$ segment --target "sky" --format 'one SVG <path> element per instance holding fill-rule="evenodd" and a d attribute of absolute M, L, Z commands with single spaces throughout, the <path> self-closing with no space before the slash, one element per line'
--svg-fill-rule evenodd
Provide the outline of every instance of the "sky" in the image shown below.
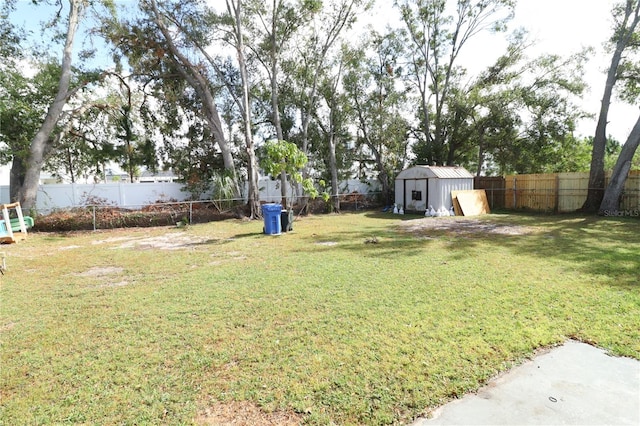
<path fill-rule="evenodd" d="M 612 24 L 610 12 L 614 0 L 518 0 L 515 17 L 508 28 L 524 27 L 538 43 L 530 52 L 531 56 L 544 53 L 554 53 L 566 56 L 575 53 L 588 46 L 593 47 L 595 51 L 585 70 L 585 79 L 591 87 L 583 98 L 581 105 L 583 109 L 594 115 L 598 113 L 611 54 L 603 50 L 603 43 L 610 36 Z M 469 45 L 462 58 L 466 67 L 473 70 L 476 66 L 478 70 L 488 65 L 503 52 L 506 45 L 503 35 L 478 37 L 473 45 Z M 639 113 L 637 106 L 627 105 L 614 98 L 609 114 L 608 134 L 623 143 L 635 123 Z M 28 0 L 20 0 L 18 13 L 13 18 L 17 24 L 28 24 L 37 28 L 40 22 L 48 17 L 43 8 L 34 8 Z M 371 18 L 373 23 L 382 30 L 388 23 L 398 22 L 397 11 L 393 8 L 391 0 L 378 0 L 374 10 L 375 16 Z M 592 136 L 595 131 L 595 119 L 580 121 L 576 132 L 577 136 Z M 0 184 L 4 184 L 6 174 L 3 170 L 0 174 Z M 223 5 L 225 0 L 210 0 L 212 4 L 219 3 Z M 123 4 L 133 0 L 115 0 Z"/>

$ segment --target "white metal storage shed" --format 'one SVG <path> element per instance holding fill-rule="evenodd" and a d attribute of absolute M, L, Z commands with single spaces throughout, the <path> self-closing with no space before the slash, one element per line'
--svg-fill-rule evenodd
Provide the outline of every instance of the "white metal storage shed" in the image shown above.
<path fill-rule="evenodd" d="M 443 167 L 419 165 L 404 170 L 397 175 L 395 182 L 395 202 L 398 206 L 402 205 L 405 211 L 423 212 L 432 205 L 435 210 L 444 209 L 449 210 L 452 205 L 451 190 L 473 190 L 474 176 L 462 167 Z"/>

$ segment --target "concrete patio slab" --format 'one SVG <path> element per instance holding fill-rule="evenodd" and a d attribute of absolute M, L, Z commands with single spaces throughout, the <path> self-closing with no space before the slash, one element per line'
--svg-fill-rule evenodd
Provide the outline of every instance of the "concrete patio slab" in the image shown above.
<path fill-rule="evenodd" d="M 475 394 L 471 394 L 443 406 L 434 411 L 432 418 L 416 420 L 412 426 L 449 425 L 640 425 L 640 361 L 629 358 L 611 357 L 602 350 L 584 343 L 569 341 L 563 345 L 552 349 L 517 367 L 493 380 Z"/>

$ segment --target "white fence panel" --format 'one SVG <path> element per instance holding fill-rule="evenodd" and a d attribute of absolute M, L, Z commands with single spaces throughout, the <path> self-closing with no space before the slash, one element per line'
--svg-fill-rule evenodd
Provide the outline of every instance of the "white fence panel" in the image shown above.
<path fill-rule="evenodd" d="M 178 201 L 185 201 L 191 199 L 191 194 L 183 190 L 184 185 L 180 183 L 158 182 L 156 183 L 111 183 L 89 184 L 54 184 L 40 185 L 37 196 L 36 208 L 39 213 L 47 213 L 53 210 L 74 207 L 99 204 L 119 206 L 129 208 L 134 208 L 159 202 Z M 280 181 L 266 177 L 259 180 L 260 200 L 262 201 L 279 203 L 281 199 Z M 364 182 L 357 180 L 349 180 L 339 183 L 340 192 L 344 194 L 356 192 L 364 194 L 379 191 L 378 181 Z M 10 203 L 9 186 L 0 186 L 0 203 Z M 287 190 L 287 196 L 291 201 L 297 197 L 295 191 L 290 184 Z M 203 200 L 211 194 L 205 194 Z M 245 184 L 245 194 L 247 193 Z"/>
<path fill-rule="evenodd" d="M 341 182 L 338 186 L 341 193 L 351 193 L 355 192 L 363 194 L 366 194 L 370 192 L 380 192 L 380 185 L 379 181 L 375 180 L 367 181 L 364 182 L 360 180 L 355 179 L 351 179 L 346 181 Z"/>
<path fill-rule="evenodd" d="M 37 196 L 36 209 L 42 213 L 49 212 L 56 209 L 98 204 L 113 205 L 133 208 L 161 201 L 167 202 L 171 200 L 182 201 L 189 199 L 191 194 L 182 190 L 183 185 L 178 183 L 157 182 L 159 183 L 118 183 L 96 184 L 54 184 L 40 185 Z M 10 203 L 9 186 L 1 186 L 0 191 L 0 203 Z"/>
<path fill-rule="evenodd" d="M 0 186 L 0 203 L 5 204 L 10 203 L 10 187 L 7 185 L 2 185 L 4 186 Z"/>
<path fill-rule="evenodd" d="M 268 177 L 264 177 L 259 179 L 258 185 L 260 196 L 261 201 L 271 202 L 278 203 L 282 200 L 280 185 L 280 180 L 273 180 Z M 287 190 L 287 198 L 291 200 L 295 197 L 294 190 L 290 182 L 289 182 Z M 249 192 L 245 184 L 245 193 Z"/>

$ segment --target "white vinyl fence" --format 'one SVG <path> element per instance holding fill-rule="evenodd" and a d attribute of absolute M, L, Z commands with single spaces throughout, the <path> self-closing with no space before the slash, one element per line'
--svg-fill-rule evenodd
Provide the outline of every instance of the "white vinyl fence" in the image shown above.
<path fill-rule="evenodd" d="M 37 196 L 36 209 L 39 214 L 46 214 L 54 210 L 84 206 L 107 205 L 136 209 L 146 205 L 176 201 L 185 201 L 193 199 L 191 194 L 183 190 L 184 185 L 180 183 L 157 182 L 159 183 L 110 183 L 88 184 L 52 184 L 40 185 Z M 259 180 L 260 198 L 264 202 L 281 202 L 280 182 L 269 178 L 263 178 Z M 363 182 L 356 180 L 350 180 L 339 183 L 340 193 L 345 194 L 356 192 L 362 194 L 377 192 L 379 188 L 377 181 Z M 10 199 L 8 186 L 0 186 L 0 203 L 9 203 Z M 288 197 L 293 200 L 297 197 L 295 191 L 290 187 L 288 191 Z M 200 200 L 211 200 L 211 194 L 204 194 Z M 246 196 L 242 201 L 246 202 Z"/>

